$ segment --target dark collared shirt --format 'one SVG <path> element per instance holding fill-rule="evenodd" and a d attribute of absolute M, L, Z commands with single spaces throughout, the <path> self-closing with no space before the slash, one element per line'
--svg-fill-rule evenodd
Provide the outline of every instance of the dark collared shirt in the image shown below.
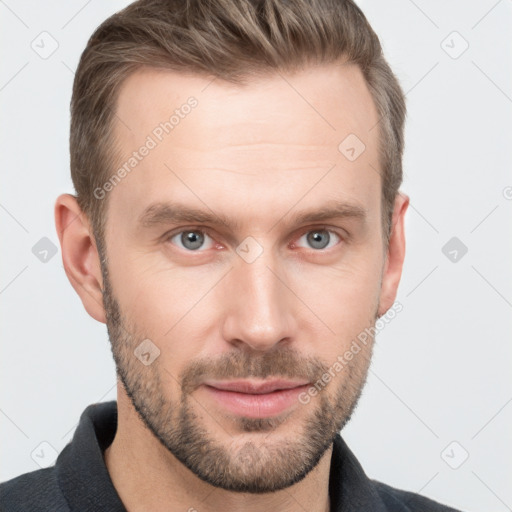
<path fill-rule="evenodd" d="M 111 480 L 103 458 L 103 452 L 113 441 L 117 426 L 117 405 L 115 401 L 89 405 L 82 414 L 72 440 L 60 453 L 54 466 L 27 473 L 0 484 L 0 511 L 5 512 L 41 512 L 45 511 L 60 512 L 127 512 Z M 329 481 L 329 490 L 332 512 L 458 512 L 453 509 L 416 494 L 398 490 L 368 478 L 360 465 L 339 434 L 334 441 Z"/>

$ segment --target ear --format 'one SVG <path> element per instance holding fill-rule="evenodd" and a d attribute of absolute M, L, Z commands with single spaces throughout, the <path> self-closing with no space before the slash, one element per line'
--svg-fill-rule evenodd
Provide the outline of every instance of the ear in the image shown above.
<path fill-rule="evenodd" d="M 100 260 L 91 227 L 86 216 L 81 210 L 75 197 L 70 194 L 62 194 L 57 198 L 54 211 L 56 228 L 60 243 L 64 269 L 71 284 L 79 296 L 86 310 L 90 316 L 102 323 L 106 323 L 102 292 L 103 288 Z"/>
<path fill-rule="evenodd" d="M 398 286 L 400 281 L 405 253 L 405 240 L 404 219 L 409 203 L 409 197 L 399 191 L 395 199 L 391 228 L 390 238 L 386 255 L 386 260 L 382 278 L 381 291 L 378 315 L 379 317 L 385 314 L 392 306 L 396 298 Z"/>

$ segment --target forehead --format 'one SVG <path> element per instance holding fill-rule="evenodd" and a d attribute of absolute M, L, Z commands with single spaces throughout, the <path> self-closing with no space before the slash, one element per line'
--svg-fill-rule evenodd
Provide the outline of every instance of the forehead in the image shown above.
<path fill-rule="evenodd" d="M 222 127 L 228 130 L 227 136 L 232 140 L 238 136 L 245 141 L 247 133 L 230 131 L 233 122 L 239 122 L 254 135 L 264 135 L 269 131 L 271 122 L 281 121 L 285 124 L 290 118 L 302 116 L 304 127 L 298 126 L 292 135 L 294 141 L 301 142 L 296 136 L 304 135 L 311 143 L 311 131 L 317 131 L 320 140 L 330 132 L 334 143 L 350 129 L 366 142 L 376 135 L 377 130 L 372 130 L 378 120 L 373 100 L 360 69 L 353 64 L 340 63 L 312 66 L 291 75 L 278 72 L 253 78 L 243 85 L 233 84 L 215 77 L 161 70 L 144 67 L 129 76 L 121 85 L 117 103 L 118 121 L 116 130 L 126 141 L 138 131 L 150 132 L 157 123 L 168 120 L 173 111 L 184 105 L 190 97 L 196 97 L 202 119 L 193 126 L 198 135 L 211 135 L 202 139 L 203 145 L 207 146 L 212 134 L 208 132 L 211 128 Z M 287 140 L 286 133 L 281 133 L 282 140 Z M 222 134 L 216 133 L 216 142 Z"/>
<path fill-rule="evenodd" d="M 239 206 L 255 206 L 255 200 L 263 207 L 272 205 L 280 198 L 290 206 L 309 187 L 315 188 L 303 205 L 323 197 L 343 199 L 352 197 L 360 203 L 376 200 L 380 185 L 378 151 L 378 116 L 370 93 L 359 68 L 353 65 L 332 64 L 309 68 L 294 74 L 276 73 L 254 79 L 243 85 L 232 84 L 217 78 L 144 68 L 131 75 L 122 85 L 117 102 L 115 132 L 120 152 L 117 169 L 130 160 L 135 165 L 125 165 L 128 174 L 111 193 L 111 201 L 124 209 L 124 213 L 132 219 L 150 204 L 179 196 L 200 205 L 200 198 L 210 201 L 221 193 L 224 205 L 228 197 L 238 196 Z M 139 149 L 144 146 L 149 148 L 141 158 Z"/>

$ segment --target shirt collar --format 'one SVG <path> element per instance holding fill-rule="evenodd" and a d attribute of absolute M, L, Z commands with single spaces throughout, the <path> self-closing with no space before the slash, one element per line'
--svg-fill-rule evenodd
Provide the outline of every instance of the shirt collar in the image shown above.
<path fill-rule="evenodd" d="M 127 512 L 112 482 L 103 458 L 103 452 L 113 441 L 117 427 L 117 401 L 113 401 L 89 405 L 83 412 L 72 440 L 63 450 L 56 460 L 56 468 L 59 485 L 70 507 L 71 511 L 90 512 L 110 511 L 115 512 Z"/>
<path fill-rule="evenodd" d="M 329 481 L 329 491 L 331 507 L 331 512 L 386 512 L 388 509 L 382 501 L 372 480 L 368 478 L 360 464 L 339 433 L 334 438 Z"/>
<path fill-rule="evenodd" d="M 72 440 L 63 450 L 56 461 L 56 469 L 59 485 L 72 511 L 89 512 L 107 511 L 112 512 L 127 512 L 112 482 L 104 461 L 103 452 L 113 441 L 117 427 L 117 401 L 90 404 L 83 412 Z M 334 439 L 329 480 L 329 489 L 331 512 L 354 512 L 358 511 L 385 512 L 386 508 L 380 498 L 372 482 L 365 474 L 361 466 L 339 434 Z"/>

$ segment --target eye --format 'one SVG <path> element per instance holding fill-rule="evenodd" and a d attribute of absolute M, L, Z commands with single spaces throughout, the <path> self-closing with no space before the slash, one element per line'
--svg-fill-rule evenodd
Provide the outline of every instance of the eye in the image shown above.
<path fill-rule="evenodd" d="M 181 248 L 190 251 L 196 251 L 203 246 L 205 241 L 205 237 L 211 240 L 211 245 L 205 249 L 211 248 L 213 245 L 213 240 L 204 232 L 200 230 L 194 229 L 190 229 L 188 230 L 184 230 L 168 237 L 167 240 L 177 245 Z M 178 242 L 172 242 L 175 238 Z"/>
<path fill-rule="evenodd" d="M 333 231 L 329 230 L 325 228 L 317 228 L 309 231 L 300 237 L 299 241 L 305 238 L 307 243 L 314 249 L 319 250 L 328 249 L 336 244 L 336 242 L 329 245 L 333 240 L 332 235 L 340 241 L 341 241 L 341 237 Z"/>

